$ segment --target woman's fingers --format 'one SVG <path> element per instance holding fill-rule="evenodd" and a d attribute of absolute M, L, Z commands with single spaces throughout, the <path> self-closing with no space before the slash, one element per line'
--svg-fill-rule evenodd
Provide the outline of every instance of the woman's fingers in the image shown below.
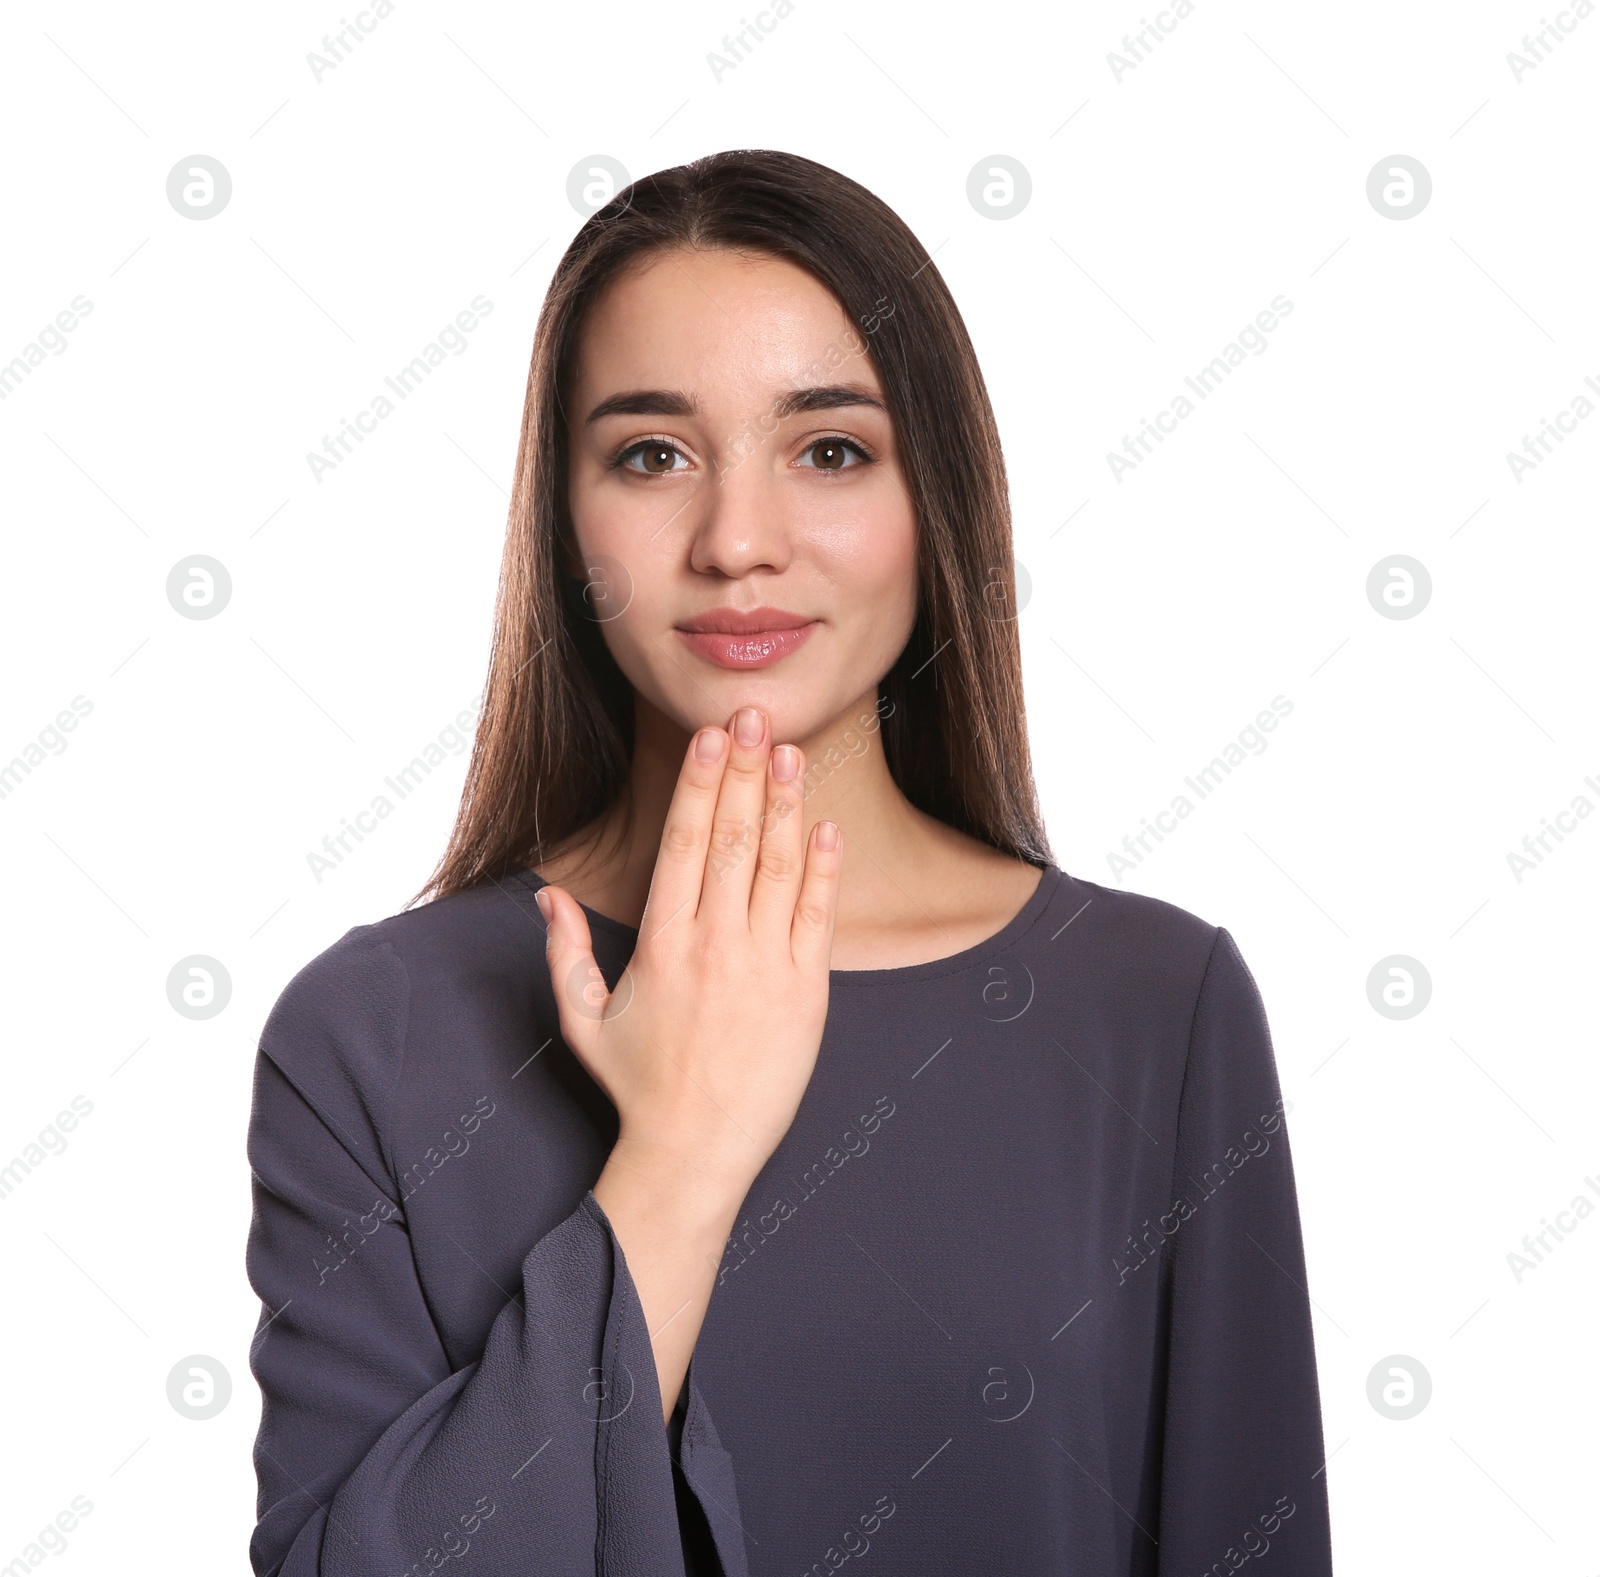
<path fill-rule="evenodd" d="M 798 898 L 795 904 L 791 929 L 791 953 L 797 966 L 825 973 L 828 969 L 837 910 L 839 879 L 843 854 L 843 834 L 833 822 L 823 820 L 814 826 L 807 841 L 804 873 Z"/>
<path fill-rule="evenodd" d="M 693 920 L 700 901 L 715 810 L 729 752 L 729 735 L 721 728 L 709 727 L 698 730 L 691 738 L 668 810 L 640 930 L 640 943 L 645 943 L 676 923 Z"/>
<path fill-rule="evenodd" d="M 767 762 L 770 752 L 767 714 L 754 707 L 741 707 L 731 720 L 731 740 L 728 761 L 720 786 L 706 859 L 698 912 L 702 920 L 748 929 L 751 891 L 761 839 L 761 824 L 767 796 Z"/>
<path fill-rule="evenodd" d="M 805 765 L 803 752 L 790 743 L 773 747 L 767 760 L 766 803 L 760 829 L 760 842 L 749 905 L 749 922 L 752 933 L 788 939 L 804 871 L 803 776 Z"/>
<path fill-rule="evenodd" d="M 757 708 L 745 707 L 730 720 L 730 729 L 702 728 L 691 740 L 668 811 L 649 896 L 640 926 L 640 945 L 650 942 L 676 923 L 691 931 L 696 921 L 727 925 L 737 931 L 789 936 L 793 956 L 826 959 L 831 945 L 839 860 L 839 849 L 809 851 L 803 824 L 803 753 L 791 744 L 772 749 L 769 718 Z M 585 954 L 566 963 L 567 971 L 587 969 L 587 925 L 584 921 Z M 798 914 L 801 905 L 809 907 L 809 918 Z"/>
<path fill-rule="evenodd" d="M 591 1053 L 595 1044 L 594 1032 L 601 1021 L 609 995 L 603 976 L 593 958 L 590 928 L 582 907 L 564 889 L 546 884 L 537 890 L 535 898 L 546 925 L 546 958 L 564 1040 L 594 1075 Z"/>

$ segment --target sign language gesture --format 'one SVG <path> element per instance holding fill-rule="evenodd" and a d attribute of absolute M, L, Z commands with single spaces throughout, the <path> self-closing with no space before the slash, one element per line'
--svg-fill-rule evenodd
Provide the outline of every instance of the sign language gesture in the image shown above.
<path fill-rule="evenodd" d="M 614 992 L 606 992 L 583 909 L 564 889 L 547 884 L 537 895 L 548 922 L 547 956 L 564 1040 L 618 1109 L 620 1135 L 594 1192 L 617 1232 L 651 1326 L 666 1414 L 681 1385 L 728 1232 L 751 1184 L 790 1127 L 815 1065 L 827 1012 L 831 952 L 842 860 L 842 836 L 831 821 L 803 833 L 803 754 L 792 744 L 771 748 L 766 714 L 746 706 L 732 720 L 732 731 L 703 727 L 690 742 L 669 809 L 635 951 Z"/>

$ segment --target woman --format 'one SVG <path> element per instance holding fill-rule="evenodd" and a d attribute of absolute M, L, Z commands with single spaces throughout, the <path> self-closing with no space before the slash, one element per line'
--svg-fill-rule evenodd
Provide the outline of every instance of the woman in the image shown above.
<path fill-rule="evenodd" d="M 641 179 L 586 222 L 556 271 L 535 338 L 486 700 L 457 827 L 421 906 L 349 932 L 290 982 L 263 1030 L 250 1135 L 256 1202 L 248 1269 L 265 1306 L 251 1363 L 263 1390 L 257 1573 L 393 1576 L 470 1558 L 473 1573 L 825 1573 L 870 1555 L 875 1573 L 1223 1573 L 1272 1548 L 1276 1577 L 1329 1571 L 1320 1412 L 1293 1175 L 1269 1033 L 1256 987 L 1229 933 L 1169 904 L 1071 877 L 1053 863 L 1032 790 L 1020 677 L 1004 465 L 984 385 L 957 310 L 923 247 L 879 199 L 834 171 L 791 155 L 738 151 Z"/>

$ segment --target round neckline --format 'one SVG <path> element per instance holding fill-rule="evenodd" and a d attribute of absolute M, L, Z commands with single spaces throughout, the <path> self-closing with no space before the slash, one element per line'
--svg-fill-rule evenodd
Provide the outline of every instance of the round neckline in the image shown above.
<path fill-rule="evenodd" d="M 955 953 L 911 965 L 853 970 L 830 969 L 830 990 L 839 987 L 897 984 L 917 981 L 960 972 L 993 959 L 995 955 L 1015 945 L 1037 923 L 1052 902 L 1067 876 L 1054 862 L 1034 867 L 1041 870 L 1040 880 L 1021 908 L 1004 926 L 986 938 Z M 601 931 L 632 945 L 637 942 L 638 930 L 580 903 L 593 931 Z M 538 872 L 525 868 L 515 876 L 533 891 L 549 883 Z"/>

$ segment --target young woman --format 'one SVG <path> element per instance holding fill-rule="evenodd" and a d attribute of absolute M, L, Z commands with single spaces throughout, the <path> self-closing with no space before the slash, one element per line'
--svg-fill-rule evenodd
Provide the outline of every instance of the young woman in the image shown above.
<path fill-rule="evenodd" d="M 347 933 L 288 984 L 263 1030 L 249 1140 L 256 1201 L 247 1265 L 264 1307 L 251 1362 L 263 1393 L 254 1570 L 294 1577 L 399 1577 L 460 1559 L 490 1574 L 822 1574 L 870 1557 L 872 1573 L 1223 1573 L 1270 1549 L 1275 1577 L 1321 1577 L 1331 1565 L 1309 1300 L 1283 1107 L 1262 1000 L 1230 933 L 1167 903 L 1070 876 L 1052 862 L 1031 780 L 1012 585 L 1002 449 L 960 314 L 923 247 L 881 200 L 833 170 L 791 155 L 743 150 L 641 179 L 586 222 L 557 269 L 535 337 L 485 707 L 454 837 L 419 906 Z"/>

